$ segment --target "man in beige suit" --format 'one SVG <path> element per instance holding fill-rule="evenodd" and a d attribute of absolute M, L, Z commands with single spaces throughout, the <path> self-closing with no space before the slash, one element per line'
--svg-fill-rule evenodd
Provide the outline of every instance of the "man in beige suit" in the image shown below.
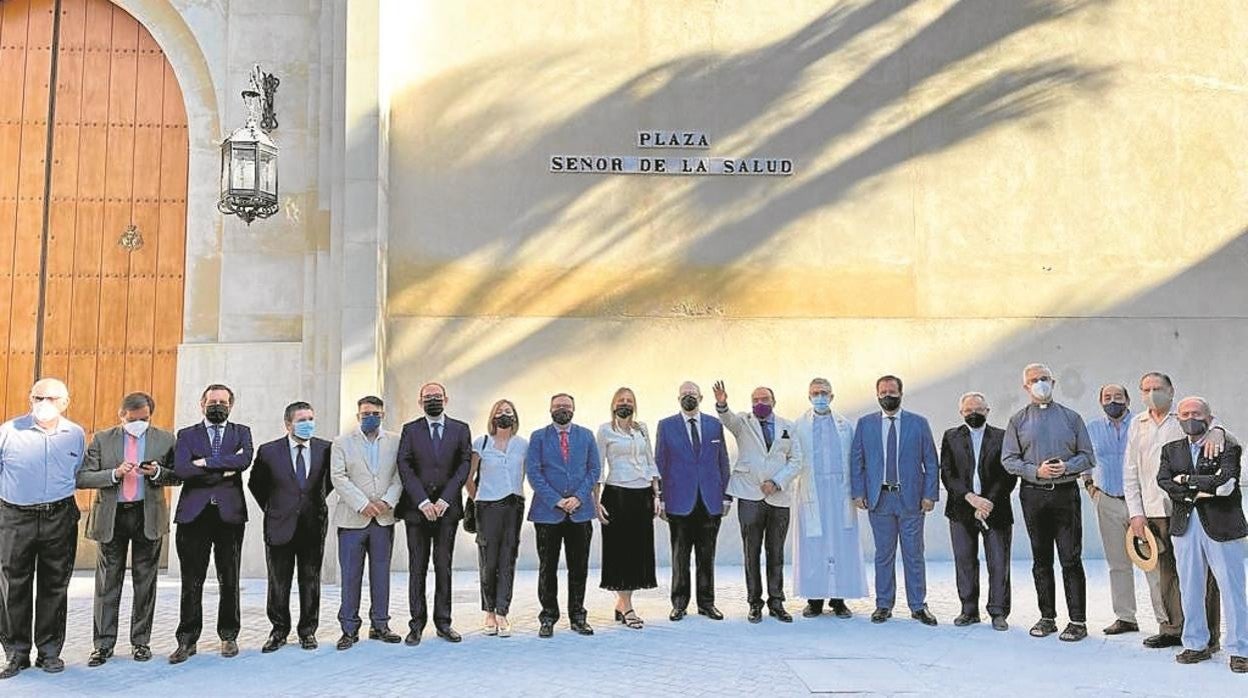
<path fill-rule="evenodd" d="M 727 487 L 727 495 L 739 499 L 738 514 L 743 541 L 749 609 L 748 621 L 752 623 L 760 623 L 763 603 L 760 556 L 765 546 L 767 563 L 768 614 L 783 622 L 793 622 L 783 605 L 785 598 L 783 588 L 784 547 L 789 525 L 792 486 L 801 469 L 802 455 L 794 423 L 774 414 L 775 397 L 771 388 L 759 387 L 752 392 L 752 412 L 736 414 L 728 408 L 725 385 L 720 381 L 713 386 L 718 417 L 735 438 L 738 452 Z"/>
<path fill-rule="evenodd" d="M 380 428 L 384 413 L 384 402 L 376 396 L 366 396 L 357 402 L 359 427 L 340 435 L 332 442 L 330 470 L 333 487 L 340 497 L 333 516 L 338 529 L 338 546 L 341 575 L 341 602 L 338 616 L 343 634 L 336 646 L 338 650 L 347 650 L 357 642 L 361 621 L 359 611 L 364 563 L 368 557 L 370 585 L 370 623 L 369 638 L 397 644 L 402 638 L 388 628 L 390 569 L 395 519 L 393 510 L 402 493 L 402 485 L 397 472 L 398 434 Z"/>
<path fill-rule="evenodd" d="M 149 645 L 156 597 L 158 568 L 163 539 L 169 529 L 169 514 L 163 487 L 179 484 L 173 474 L 172 462 L 175 439 L 174 434 L 148 425 L 155 408 L 153 399 L 145 393 L 135 392 L 124 397 L 119 415 L 122 424 L 96 433 L 88 449 L 84 466 L 76 475 L 77 488 L 99 490 L 86 521 L 85 536 L 98 543 L 95 581 L 93 647 L 87 666 L 100 666 L 113 656 L 119 622 L 119 610 L 128 552 L 131 560 L 134 595 L 130 627 L 131 654 L 136 661 L 147 661 L 152 657 Z"/>

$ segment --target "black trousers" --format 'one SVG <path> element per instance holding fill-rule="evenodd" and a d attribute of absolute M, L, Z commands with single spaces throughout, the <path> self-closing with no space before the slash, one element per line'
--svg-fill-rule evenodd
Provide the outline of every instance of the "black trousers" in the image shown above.
<path fill-rule="evenodd" d="M 513 595 L 515 573 L 521 527 L 524 513 L 524 498 L 513 494 L 500 500 L 475 503 L 478 525 L 476 540 L 478 548 L 482 611 L 508 616 Z"/>
<path fill-rule="evenodd" d="M 751 609 L 763 606 L 760 558 L 764 548 L 766 554 L 767 602 L 769 608 L 782 606 L 785 599 L 783 587 L 784 547 L 790 520 L 790 508 L 773 506 L 762 500 L 738 500 L 738 514 L 743 542 L 748 600 Z"/>
<path fill-rule="evenodd" d="M 1053 568 L 1055 547 L 1062 572 L 1063 583 L 1069 616 L 1072 622 L 1086 622 L 1086 579 L 1081 557 L 1082 549 L 1081 502 L 1077 486 L 1074 482 L 1056 486 L 1053 490 L 1020 485 L 1020 500 L 1031 544 L 1033 560 L 1033 575 L 1041 618 L 1056 619 L 1056 588 Z"/>
<path fill-rule="evenodd" d="M 176 634 L 179 644 L 192 645 L 199 641 L 203 625 L 202 595 L 210 556 L 214 560 L 219 588 L 217 631 L 221 640 L 237 640 L 241 624 L 240 613 L 239 585 L 241 550 L 245 524 L 236 524 L 223 521 L 216 506 L 209 505 L 195 520 L 176 526 L 175 543 L 180 560 L 181 580 L 180 616 Z"/>
<path fill-rule="evenodd" d="M 129 553 L 134 600 L 130 620 L 130 642 L 132 646 L 149 645 L 155 605 L 160 554 L 163 546 L 163 537 L 152 541 L 145 536 L 144 502 L 118 503 L 115 515 L 113 538 L 109 541 L 99 543 L 95 576 L 93 643 L 96 649 L 114 649 L 119 631 L 119 611 Z M 151 496 L 164 496 L 158 490 Z"/>
<path fill-rule="evenodd" d="M 293 576 L 297 573 L 300 612 L 296 631 L 300 638 L 314 636 L 319 626 L 321 572 L 327 528 L 326 519 L 310 518 L 300 521 L 290 542 L 283 545 L 266 545 L 267 591 L 266 611 L 272 627 L 272 634 L 285 638 L 291 629 L 290 596 Z"/>
<path fill-rule="evenodd" d="M 591 522 L 576 523 L 568 520 L 555 524 L 536 523 L 536 544 L 539 560 L 538 596 L 542 608 L 539 614 L 539 621 L 553 623 L 559 619 L 560 613 L 558 602 L 558 569 L 561 550 L 566 551 L 568 586 L 567 610 L 570 621 L 584 621 L 588 615 L 584 605 L 587 581 L 589 554 L 593 531 Z"/>
<path fill-rule="evenodd" d="M 668 515 L 672 556 L 671 602 L 674 609 L 686 609 L 690 600 L 690 555 L 692 551 L 696 556 L 696 602 L 698 609 L 715 606 L 714 572 L 716 545 L 722 516 L 709 514 L 700 496 L 691 512 L 685 516 Z"/>
<path fill-rule="evenodd" d="M 433 620 L 436 628 L 450 628 L 452 595 L 451 587 L 453 550 L 459 520 L 444 516 L 431 522 L 422 518 L 418 521 L 406 521 L 407 541 L 409 556 L 409 629 L 418 633 L 425 627 L 428 617 L 426 594 L 426 580 L 431 557 L 433 561 L 435 582 Z"/>
<path fill-rule="evenodd" d="M 983 540 L 984 554 L 988 569 L 989 588 L 987 610 L 991 617 L 1008 617 L 1011 609 L 1010 556 L 1012 538 L 1012 527 L 994 528 L 985 531 L 975 522 L 950 520 L 950 534 L 956 569 L 956 582 L 963 614 L 978 616 L 980 592 L 979 540 Z"/>
<path fill-rule="evenodd" d="M 40 509 L 19 507 L 0 501 L 0 638 L 9 657 L 29 656 L 32 645 L 32 617 L 33 621 L 33 645 L 40 657 L 59 657 L 64 644 L 67 615 L 67 594 L 77 547 L 77 524 L 80 514 L 73 498 L 69 497 Z"/>

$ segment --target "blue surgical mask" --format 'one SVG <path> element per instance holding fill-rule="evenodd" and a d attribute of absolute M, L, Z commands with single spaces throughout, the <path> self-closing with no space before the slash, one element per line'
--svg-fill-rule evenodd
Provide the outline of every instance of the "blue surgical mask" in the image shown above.
<path fill-rule="evenodd" d="M 830 406 L 831 399 L 830 396 L 819 394 L 810 398 L 812 404 L 816 411 L 822 413 L 827 412 Z"/>
<path fill-rule="evenodd" d="M 298 438 L 302 440 L 308 440 L 313 436 L 315 429 L 315 423 L 313 420 L 294 422 L 293 429 L 293 434 Z"/>
<path fill-rule="evenodd" d="M 360 423 L 362 432 L 370 434 L 375 432 L 381 427 L 382 417 L 379 415 L 373 415 L 369 414 L 361 418 Z"/>

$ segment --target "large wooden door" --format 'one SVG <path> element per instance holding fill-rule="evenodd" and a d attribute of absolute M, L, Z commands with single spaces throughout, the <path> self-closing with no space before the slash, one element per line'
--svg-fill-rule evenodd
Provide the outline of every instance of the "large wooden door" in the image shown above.
<path fill-rule="evenodd" d="M 150 392 L 158 404 L 153 424 L 173 428 L 177 348 L 182 331 L 188 144 L 184 102 L 171 66 L 150 34 L 130 15 L 107 0 L 0 0 L 0 302 L 0 377 L 6 418 L 26 411 L 28 388 L 38 375 L 63 378 L 71 392 L 70 417 L 90 433 L 115 424 L 121 397 L 134 390 Z M 88 507 L 91 494 L 80 491 L 79 505 Z"/>

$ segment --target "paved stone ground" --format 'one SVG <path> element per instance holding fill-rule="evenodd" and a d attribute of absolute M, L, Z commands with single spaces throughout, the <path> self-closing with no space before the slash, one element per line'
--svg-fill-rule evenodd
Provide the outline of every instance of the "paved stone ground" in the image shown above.
<path fill-rule="evenodd" d="M 986 624 L 960 629 L 950 623 L 958 608 L 951 564 L 929 564 L 929 604 L 942 625 L 930 629 L 910 620 L 899 603 L 899 616 L 880 626 L 869 624 L 870 600 L 853 601 L 854 619 L 802 619 L 800 600 L 789 600 L 796 621 L 789 626 L 768 618 L 757 627 L 746 623 L 742 569 L 728 566 L 718 570 L 717 604 L 729 617 L 717 623 L 694 615 L 679 623 L 668 622 L 667 586 L 637 594 L 636 609 L 649 624 L 639 632 L 611 622 L 613 595 L 593 587 L 598 572 L 591 570 L 590 619 L 598 634 L 587 639 L 573 634 L 562 621 L 551 640 L 537 638 L 536 573 L 519 572 L 512 618 L 516 635 L 507 639 L 482 636 L 475 573 L 457 573 L 454 613 L 465 642 L 453 646 L 427 633 L 418 648 L 365 641 L 346 653 L 335 651 L 338 587 L 325 587 L 319 649 L 311 653 L 289 645 L 271 656 L 258 650 L 267 635 L 263 580 L 244 580 L 242 654 L 233 660 L 221 659 L 211 638 L 200 642 L 200 654 L 179 667 L 167 665 L 166 656 L 173 649 L 178 600 L 177 579 L 161 579 L 153 643 L 154 661 L 137 665 L 125 654 L 94 670 L 85 666 L 91 647 L 92 577 L 80 574 L 72 581 L 65 673 L 53 676 L 32 669 L 0 685 L 2 696 L 116 695 L 143 696 L 401 695 L 416 692 L 479 696 L 712 696 L 735 695 L 806 696 L 813 692 L 857 690 L 875 694 L 1097 695 L 1230 696 L 1248 689 L 1248 677 L 1230 673 L 1225 652 L 1200 666 L 1184 667 L 1173 662 L 1173 650 L 1146 650 L 1139 645 L 1144 633 L 1108 638 L 1098 631 L 1111 621 L 1107 577 L 1102 561 L 1088 560 L 1091 637 L 1076 644 L 1030 638 L 1025 631 L 1037 617 L 1028 561 L 1016 563 L 1013 572 L 1014 612 L 1009 633 L 993 632 Z M 392 591 L 393 627 L 405 632 L 406 574 L 396 574 Z M 1143 578 L 1136 575 L 1143 630 L 1153 629 Z M 207 628 L 215 627 L 215 587 L 206 588 Z M 127 591 L 121 616 L 128 619 L 129 595 Z"/>

